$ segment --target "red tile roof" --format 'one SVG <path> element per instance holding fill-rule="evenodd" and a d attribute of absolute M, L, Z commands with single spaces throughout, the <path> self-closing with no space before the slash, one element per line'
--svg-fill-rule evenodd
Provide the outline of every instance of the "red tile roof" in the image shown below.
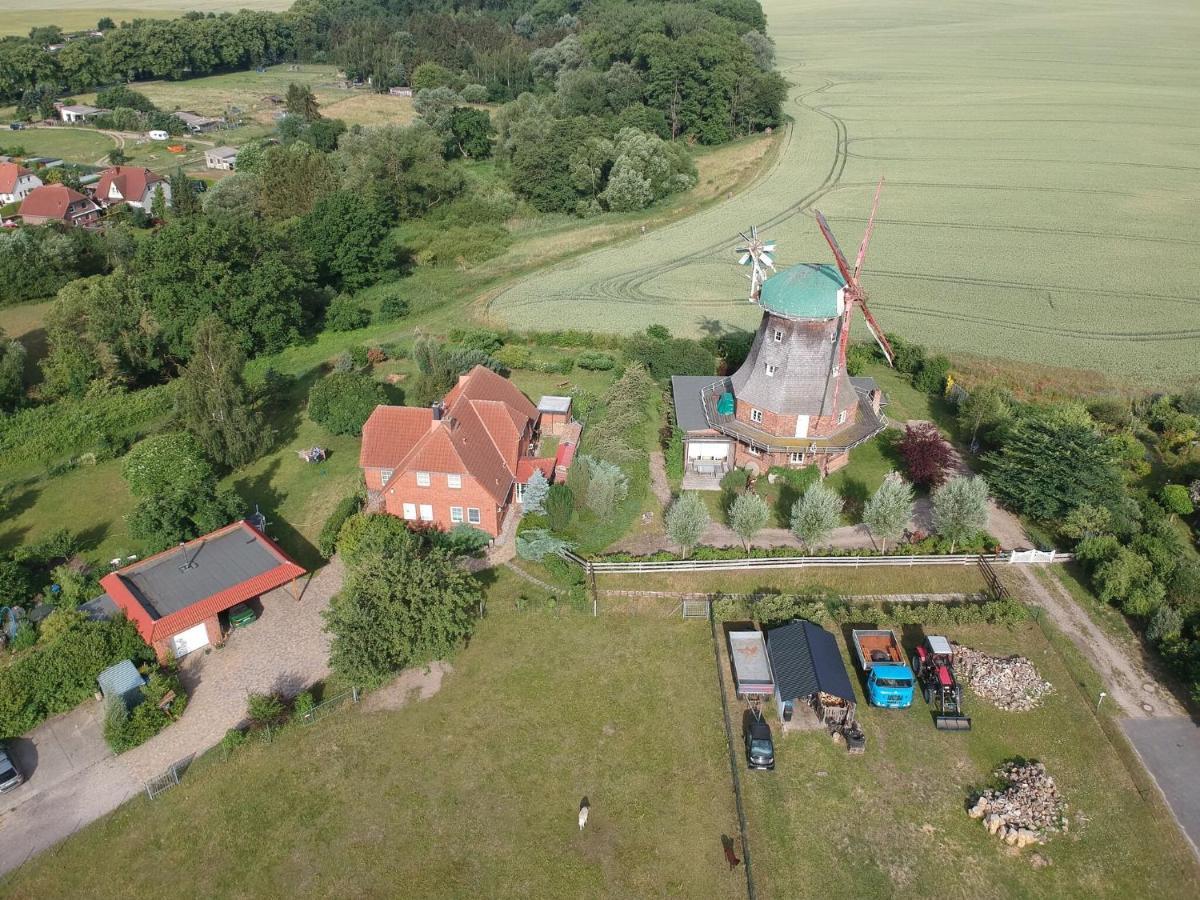
<path fill-rule="evenodd" d="M 88 198 L 62 184 L 50 184 L 35 188 L 23 199 L 19 211 L 19 215 L 64 220 L 68 219 L 68 212 L 72 204 Z"/>
<path fill-rule="evenodd" d="M 406 471 L 466 473 L 473 477 L 500 505 L 506 503 L 518 465 L 524 441 L 537 417 L 536 407 L 510 381 L 482 366 L 477 366 L 459 380 L 444 399 L 442 419 L 434 424 L 430 410 L 399 407 L 377 407 L 364 426 L 360 466 L 394 469 L 397 474 Z"/>
<path fill-rule="evenodd" d="M 116 166 L 104 170 L 94 188 L 94 196 L 102 202 L 109 202 L 110 187 L 115 184 L 123 199 L 141 203 L 148 188 L 155 184 L 165 182 L 165 178 L 145 168 L 124 166 Z"/>
<path fill-rule="evenodd" d="M 552 481 L 556 462 L 555 458 L 542 458 L 524 457 L 519 460 L 516 471 L 517 481 L 522 484 L 527 484 L 534 471 L 541 471 L 548 481 Z"/>
<path fill-rule="evenodd" d="M 202 599 L 167 615 L 156 618 L 131 591 L 124 576 L 136 571 L 170 554 L 177 553 L 179 548 L 173 548 L 102 577 L 100 583 L 114 603 L 125 612 L 135 624 L 144 640 L 149 644 L 169 638 L 239 603 L 262 595 L 306 574 L 306 570 L 293 561 L 269 538 L 243 519 L 185 544 L 184 549 L 191 548 L 237 529 L 243 530 L 280 562 L 276 567 Z"/>
<path fill-rule="evenodd" d="M 15 192 L 18 180 L 22 177 L 32 175 L 32 171 L 12 162 L 0 162 L 0 194 L 10 194 Z"/>

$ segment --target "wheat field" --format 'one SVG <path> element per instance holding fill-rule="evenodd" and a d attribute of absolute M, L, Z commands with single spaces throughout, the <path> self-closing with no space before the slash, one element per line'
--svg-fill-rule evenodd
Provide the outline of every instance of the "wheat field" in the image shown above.
<path fill-rule="evenodd" d="M 620 245 L 580 256 L 501 292 L 489 306 L 490 315 L 519 328 L 564 324 L 629 332 L 659 322 L 684 335 L 756 324 L 756 309 L 745 301 L 747 283 L 733 260 L 738 232 L 753 223 L 778 242 L 780 264 L 831 259 L 812 217 L 813 207 L 825 212 L 848 254 L 860 240 L 876 180 L 887 177 L 864 282 L 883 327 L 942 350 L 1105 371 L 1146 382 L 1196 374 L 1200 333 L 1200 121 L 1200 9 L 1192 0 L 1017 2 L 764 0 L 781 70 L 793 85 L 786 110 L 793 120 L 774 165 L 755 185 L 713 208 Z"/>

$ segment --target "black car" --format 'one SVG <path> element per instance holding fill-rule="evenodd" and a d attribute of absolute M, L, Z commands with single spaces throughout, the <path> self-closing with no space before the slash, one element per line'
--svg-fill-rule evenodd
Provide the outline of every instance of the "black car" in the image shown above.
<path fill-rule="evenodd" d="M 18 771 L 8 755 L 6 746 L 0 742 L 0 793 L 4 793 L 16 788 L 24 782 L 24 778 Z"/>
<path fill-rule="evenodd" d="M 773 770 L 775 766 L 774 751 L 771 730 L 768 724 L 762 718 L 751 721 L 744 733 L 746 752 L 749 768 L 764 770 Z"/>

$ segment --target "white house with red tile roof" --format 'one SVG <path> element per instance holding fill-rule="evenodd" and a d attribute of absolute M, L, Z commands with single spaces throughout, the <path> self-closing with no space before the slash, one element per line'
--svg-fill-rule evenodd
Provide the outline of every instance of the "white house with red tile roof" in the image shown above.
<path fill-rule="evenodd" d="M 167 207 L 171 206 L 171 188 L 166 178 L 142 167 L 116 166 L 103 170 L 99 179 L 91 189 L 95 201 L 104 208 L 122 203 L 150 212 L 157 191 L 162 190 Z"/>
<path fill-rule="evenodd" d="M 23 200 L 32 190 L 43 185 L 42 180 L 30 170 L 10 161 L 0 162 L 0 206 Z"/>
<path fill-rule="evenodd" d="M 512 505 L 520 501 L 521 488 L 537 469 L 554 481 L 556 458 L 534 456 L 540 433 L 540 413 L 512 382 L 480 365 L 459 378 L 459 383 L 432 409 L 378 405 L 364 426 L 360 461 L 372 506 L 415 523 L 431 523 L 446 530 L 465 523 L 497 536 Z"/>

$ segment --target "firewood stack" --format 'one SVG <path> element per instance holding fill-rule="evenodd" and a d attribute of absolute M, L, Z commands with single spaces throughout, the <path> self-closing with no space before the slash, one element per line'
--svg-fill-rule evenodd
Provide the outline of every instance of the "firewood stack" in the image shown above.
<path fill-rule="evenodd" d="M 1040 705 L 1043 696 L 1053 690 L 1049 682 L 1042 679 L 1031 661 L 1021 656 L 999 657 L 986 654 L 958 644 L 953 644 L 956 674 L 971 688 L 972 692 L 1001 709 L 1008 711 L 1028 711 Z"/>
<path fill-rule="evenodd" d="M 1048 833 L 1068 831 L 1067 804 L 1061 797 L 1053 778 L 1047 774 L 1043 764 L 1035 762 L 1025 764 L 1010 762 L 997 769 L 994 775 L 1008 785 L 1004 789 L 985 789 L 968 812 L 971 818 L 980 819 L 990 834 L 996 835 L 1008 845 L 1020 848 L 1036 843 L 1045 843 Z"/>

